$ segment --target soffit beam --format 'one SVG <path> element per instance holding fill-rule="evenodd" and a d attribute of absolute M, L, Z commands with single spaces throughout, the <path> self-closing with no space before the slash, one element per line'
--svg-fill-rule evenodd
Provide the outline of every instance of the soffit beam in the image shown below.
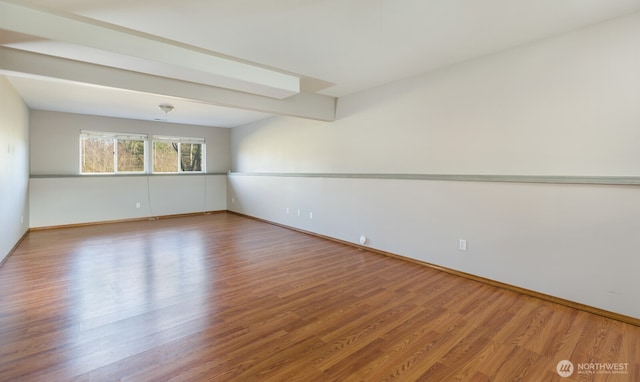
<path fill-rule="evenodd" d="M 79 57 L 65 57 L 72 59 L 82 60 L 92 55 L 83 54 L 80 48 L 103 51 L 115 55 L 114 62 L 122 62 L 121 69 L 135 70 L 144 66 L 149 74 L 185 80 L 194 80 L 210 85 L 280 99 L 284 99 L 300 92 L 300 77 L 244 62 L 234 60 L 212 52 L 92 19 L 71 14 L 61 13 L 8 1 L 0 1 L 0 29 L 31 36 L 53 42 L 78 46 Z M 15 48 L 29 50 L 31 46 L 27 43 L 22 45 L 16 44 Z M 131 63 L 119 59 L 119 57 L 131 57 Z"/>
<path fill-rule="evenodd" d="M 334 97 L 303 92 L 282 100 L 191 82 L 157 76 L 46 55 L 0 46 L 0 73 L 11 75 L 48 78 L 75 82 L 181 98 L 215 105 L 282 115 L 325 121 L 335 120 L 336 101 Z"/>

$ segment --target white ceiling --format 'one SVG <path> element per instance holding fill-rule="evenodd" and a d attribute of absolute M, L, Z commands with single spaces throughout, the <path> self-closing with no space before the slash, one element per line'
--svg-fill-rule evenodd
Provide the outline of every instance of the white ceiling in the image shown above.
<path fill-rule="evenodd" d="M 10 80 L 12 84 L 27 101 L 31 109 L 60 111 L 64 112 L 134 119 L 164 121 L 197 125 L 224 127 L 233 127 L 269 117 L 271 114 L 218 106 L 181 98 L 85 84 L 53 79 L 12 76 Z M 168 104 L 174 106 L 174 111 L 166 114 L 158 107 L 162 104 Z"/>
<path fill-rule="evenodd" d="M 290 0 L 34 0 L 28 3 L 48 12 L 79 15 L 179 43 L 189 47 L 301 78 L 303 92 L 339 97 L 446 66 L 496 52 L 631 13 L 640 11 L 640 0 Z M 237 108 L 224 107 L 197 99 L 121 89 L 116 86 L 98 86 L 13 72 L 7 76 L 31 108 L 152 120 L 158 118 L 157 104 L 170 103 L 177 108 L 166 117 L 173 122 L 232 127 L 267 117 L 280 112 L 243 103 Z M 0 42 L 6 46 L 86 61 L 86 48 L 76 50 L 65 41 L 18 41 L 5 30 Z M 137 59 L 106 51 L 101 63 L 122 62 L 124 69 Z"/>

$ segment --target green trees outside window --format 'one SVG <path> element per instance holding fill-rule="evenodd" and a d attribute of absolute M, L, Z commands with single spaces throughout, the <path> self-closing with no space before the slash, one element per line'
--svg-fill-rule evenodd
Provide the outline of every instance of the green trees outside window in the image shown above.
<path fill-rule="evenodd" d="M 93 132 L 82 132 L 80 139 L 80 173 L 85 174 L 142 173 L 146 173 L 151 166 L 151 173 L 175 173 L 204 172 L 203 166 L 205 150 L 204 139 L 198 138 L 163 137 L 152 137 L 151 155 L 147 155 L 146 151 L 148 139 L 146 135 L 125 134 Z M 147 166 L 147 161 L 151 161 L 152 165 Z"/>

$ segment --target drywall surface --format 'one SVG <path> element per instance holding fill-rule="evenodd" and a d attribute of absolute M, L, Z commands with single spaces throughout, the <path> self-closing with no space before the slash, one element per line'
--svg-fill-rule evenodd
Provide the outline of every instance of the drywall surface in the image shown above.
<path fill-rule="evenodd" d="M 32 228 L 73 224 L 119 220 L 223 210 L 226 210 L 226 194 L 227 182 L 226 175 L 161 175 L 155 176 L 141 175 L 139 176 L 113 176 L 59 177 L 32 178 L 30 188 L 31 216 L 30 220 Z"/>
<path fill-rule="evenodd" d="M 640 176 L 640 57 L 640 14 L 636 14 L 590 27 L 339 99 L 336 122 L 326 123 L 279 117 L 232 129 L 232 170 L 256 173 L 356 173 L 617 176 Z M 229 176 L 228 209 L 353 242 L 366 235 L 372 247 L 630 316 L 640 318 L 640 305 L 637 300 L 640 281 L 635 274 L 640 262 L 633 232 L 640 232 L 640 188 L 636 186 L 502 183 L 498 182 L 449 182 L 426 180 L 326 178 L 236 175 Z M 459 239 L 467 240 L 467 251 L 459 251 Z"/>
<path fill-rule="evenodd" d="M 333 123 L 309 121 L 292 118 L 273 118 L 232 129 L 233 169 L 238 171 L 295 172 L 494 174 L 521 175 L 589 175 L 640 176 L 640 130 L 638 126 L 640 119 L 640 52 L 640 15 L 637 14 L 550 39 L 338 99 L 337 120 Z"/>
<path fill-rule="evenodd" d="M 45 111 L 32 110 L 30 115 L 31 175 L 38 175 L 75 175 L 79 174 L 79 163 L 80 159 L 79 142 L 81 130 L 123 133 L 129 133 L 185 137 L 204 138 L 206 143 L 206 172 L 211 173 L 227 172 L 230 168 L 230 129 L 135 120 Z"/>
<path fill-rule="evenodd" d="M 29 225 L 29 209 L 28 196 L 29 174 L 29 120 L 28 109 L 18 94 L 5 77 L 0 76 L 0 136 L 0 228 L 0 262 L 4 259 L 28 229 Z"/>
<path fill-rule="evenodd" d="M 230 167 L 229 138 L 229 129 L 121 119 L 33 110 L 31 114 L 31 185 L 29 197 L 31 205 L 31 227 L 46 227 L 59 225 L 106 221 L 211 211 L 226 209 L 226 176 L 214 173 L 226 173 Z M 79 139 L 81 130 L 204 138 L 206 143 L 206 169 L 208 174 L 150 175 L 119 175 L 107 176 L 79 175 Z"/>

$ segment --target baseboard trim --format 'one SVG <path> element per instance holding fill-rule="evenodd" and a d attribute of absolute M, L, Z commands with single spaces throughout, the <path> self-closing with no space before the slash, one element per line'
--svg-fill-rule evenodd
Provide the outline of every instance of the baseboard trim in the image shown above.
<path fill-rule="evenodd" d="M 227 212 L 284 228 L 324 239 L 364 250 L 381 255 L 394 258 L 427 267 L 460 277 L 475 281 L 549 302 L 572 308 L 640 327 L 640 319 L 587 305 L 520 287 L 479 276 L 444 267 L 393 253 L 380 250 L 309 231 L 233 211 L 227 211 Z"/>
<path fill-rule="evenodd" d="M 189 213 L 166 215 L 144 217 L 140 218 L 123 219 L 103 221 L 94 222 L 78 223 L 60 225 L 36 227 L 30 228 L 30 231 L 38 231 L 65 228 L 69 228 L 89 226 L 109 224 L 129 222 L 145 221 L 177 218 L 197 216 L 216 214 L 227 212 L 226 210 L 215 210 L 211 211 Z"/>
<path fill-rule="evenodd" d="M 21 237 L 8 253 L 0 262 L 0 268 L 3 266 L 15 251 L 20 244 L 27 236 L 31 229 L 27 229 L 27 230 Z"/>

